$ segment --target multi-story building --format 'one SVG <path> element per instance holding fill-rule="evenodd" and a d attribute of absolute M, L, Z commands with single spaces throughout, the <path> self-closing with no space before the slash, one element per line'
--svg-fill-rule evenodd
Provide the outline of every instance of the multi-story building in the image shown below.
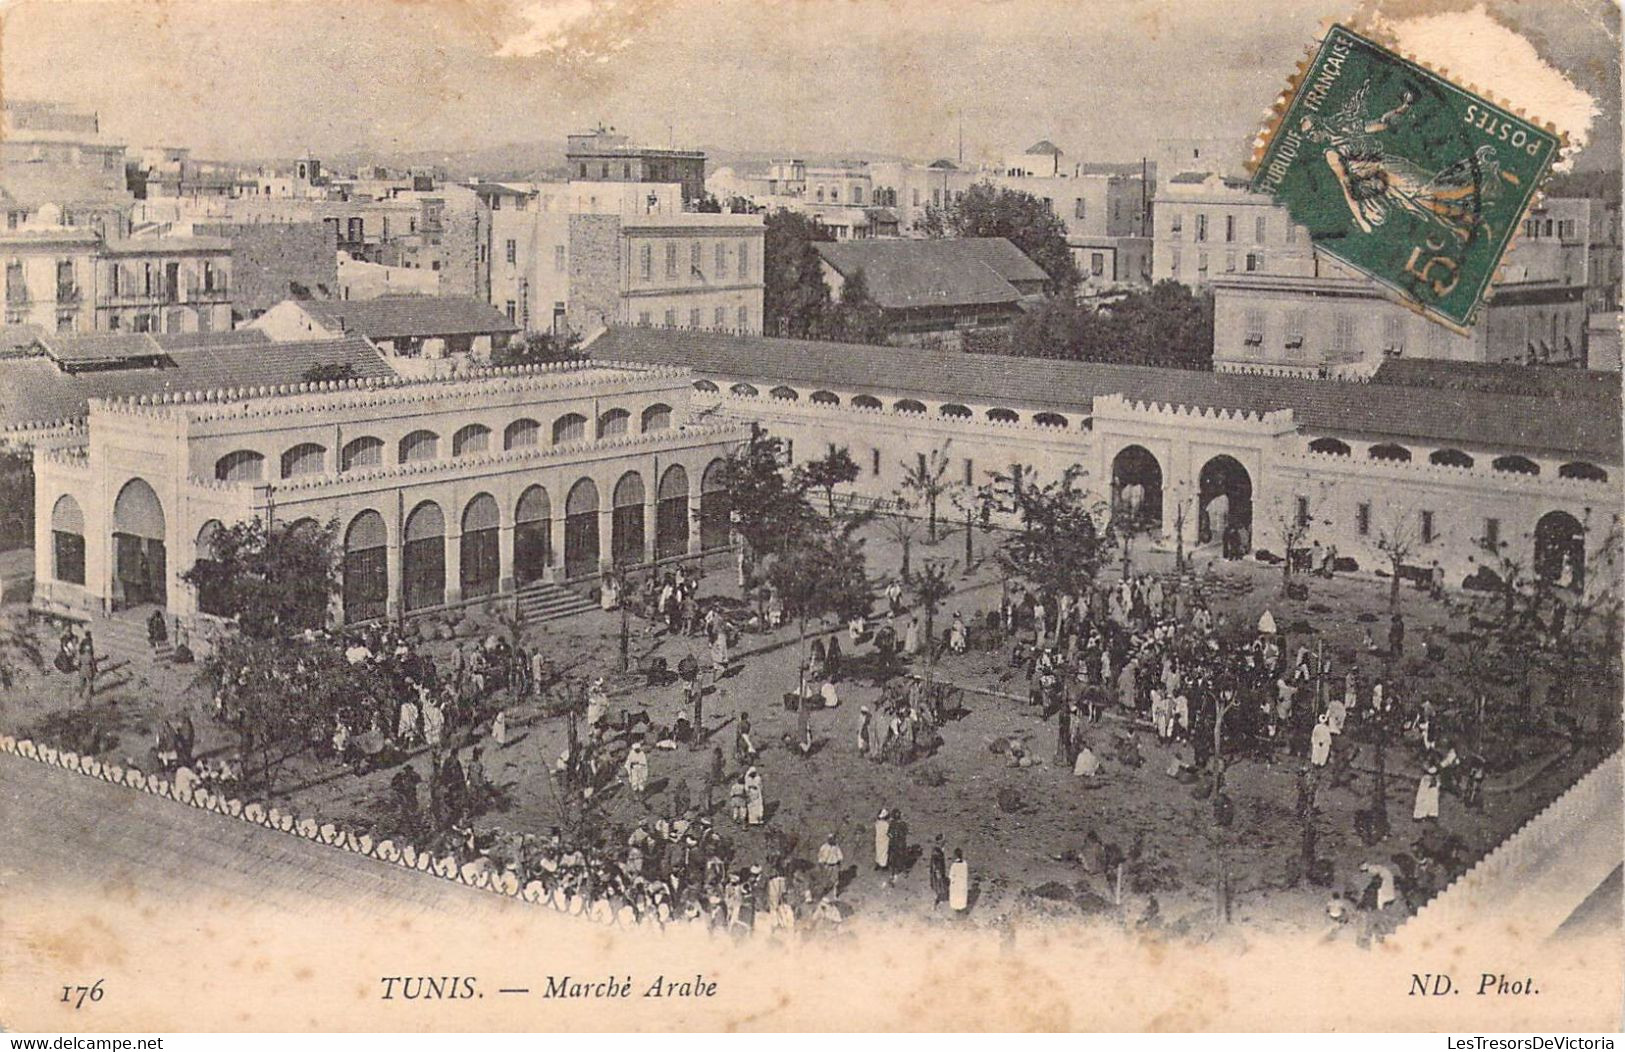
<path fill-rule="evenodd" d="M 1157 192 L 1154 205 L 1152 280 L 1176 280 L 1196 290 L 1216 278 L 1232 274 L 1266 274 L 1274 276 L 1316 276 L 1318 261 L 1305 228 L 1293 222 L 1287 210 L 1266 196 L 1250 193 L 1243 182 L 1208 173 L 1183 172 L 1170 177 Z"/>
<path fill-rule="evenodd" d="M 0 234 L 0 258 L 5 259 L 7 324 L 32 323 L 49 332 L 205 332 L 232 328 L 230 243 L 218 238 L 137 238 L 106 240 L 93 230 L 41 223 Z M 38 213 L 44 221 L 54 216 L 50 206 Z"/>
<path fill-rule="evenodd" d="M 1585 303 L 1592 311 L 1612 311 L 1620 308 L 1622 261 L 1620 211 L 1618 203 L 1597 198 L 1566 198 L 1546 197 L 1533 204 L 1527 213 L 1518 238 L 1502 266 L 1503 276 L 1510 268 L 1525 267 L 1532 277 L 1543 277 L 1586 288 Z"/>
<path fill-rule="evenodd" d="M 607 568 L 689 558 L 730 543 L 729 513 L 720 464 L 749 432 L 736 423 L 692 424 L 688 418 L 689 376 L 682 370 L 581 365 L 485 371 L 454 379 L 411 381 L 375 376 L 337 384 L 297 384 L 265 389 L 172 390 L 152 397 L 92 399 L 83 429 L 49 449 L 36 447 L 35 605 L 54 612 L 104 611 L 151 605 L 181 617 L 210 612 L 211 602 L 181 578 L 198 560 L 210 558 L 212 538 L 226 525 L 252 520 L 291 525 L 338 522 L 341 590 L 333 620 L 349 622 L 417 614 L 553 581 L 595 579 Z"/>
<path fill-rule="evenodd" d="M 1419 358 L 1455 361 L 1583 366 L 1586 316 L 1582 286 L 1540 281 L 1500 284 L 1468 334 L 1460 334 L 1399 304 L 1367 278 L 1356 274 L 1324 275 L 1229 274 L 1211 279 L 1214 296 L 1214 368 L 1312 376 L 1373 369 L 1387 358 Z"/>
<path fill-rule="evenodd" d="M 131 197 L 126 186 L 124 145 L 107 142 L 100 134 L 98 116 L 93 112 L 78 111 L 53 102 L 7 99 L 0 114 L 0 212 L 4 212 L 7 230 L 38 223 L 41 209 L 52 209 L 50 224 L 89 228 L 108 238 L 128 234 Z"/>
<path fill-rule="evenodd" d="M 626 135 L 616 133 L 613 128 L 599 127 L 592 132 L 572 134 L 567 137 L 566 159 L 569 180 L 586 182 L 675 183 L 681 187 L 682 200 L 686 203 L 698 202 L 705 193 L 705 156 L 704 151 L 634 145 Z"/>
<path fill-rule="evenodd" d="M 978 172 L 960 167 L 950 160 L 940 159 L 929 164 L 917 164 L 909 162 L 875 162 L 870 165 L 872 204 L 890 209 L 896 213 L 900 230 L 904 236 L 923 236 L 927 211 L 932 208 L 941 209 L 958 199 L 982 177 Z"/>

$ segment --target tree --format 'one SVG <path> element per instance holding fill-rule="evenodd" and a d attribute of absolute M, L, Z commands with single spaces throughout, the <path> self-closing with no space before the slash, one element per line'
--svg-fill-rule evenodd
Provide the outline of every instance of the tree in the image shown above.
<path fill-rule="evenodd" d="M 580 336 L 573 332 L 567 331 L 562 333 L 544 332 L 530 333 L 517 340 L 511 340 L 505 345 L 492 351 L 491 364 L 498 367 L 551 364 L 559 362 L 577 360 L 585 356 L 580 347 Z"/>
<path fill-rule="evenodd" d="M 804 662 L 806 658 L 807 630 L 809 623 L 831 617 L 847 618 L 869 609 L 873 598 L 866 572 L 862 540 L 848 527 L 820 524 L 799 533 L 792 543 L 773 556 L 768 566 L 767 577 L 789 612 L 797 618 Z"/>
<path fill-rule="evenodd" d="M 807 488 L 821 490 L 825 493 L 829 518 L 833 520 L 835 516 L 833 494 L 836 487 L 854 482 L 859 476 L 860 469 L 846 446 L 837 447 L 830 442 L 825 457 L 807 463 L 797 469 L 800 476 L 800 484 Z"/>
<path fill-rule="evenodd" d="M 729 454 L 721 469 L 721 481 L 728 495 L 735 519 L 735 528 L 745 543 L 747 566 L 752 565 L 764 556 L 781 550 L 794 538 L 805 532 L 816 515 L 806 498 L 806 481 L 798 474 L 785 471 L 786 455 L 783 441 L 753 425 L 750 440 Z"/>
<path fill-rule="evenodd" d="M 1005 237 L 1048 274 L 1047 290 L 1054 295 L 1070 295 L 1079 283 L 1080 276 L 1067 241 L 1065 226 L 1049 205 L 1030 193 L 998 187 L 989 182 L 981 182 L 972 186 L 943 209 L 928 209 L 925 224 L 927 235 L 934 237 Z"/>
<path fill-rule="evenodd" d="M 868 290 L 867 277 L 863 269 L 859 267 L 843 282 L 838 300 L 825 309 L 826 318 L 822 326 L 822 334 L 830 339 L 854 343 L 883 344 L 887 342 L 888 330 L 881 307 L 873 300 Z"/>
<path fill-rule="evenodd" d="M 833 235 L 815 219 L 783 208 L 766 215 L 764 238 L 764 283 L 763 302 L 764 326 L 773 335 L 805 338 L 818 335 L 822 330 L 830 300 L 829 290 L 823 278 L 822 261 L 813 246 L 816 242 L 834 241 Z"/>
<path fill-rule="evenodd" d="M 1375 546 L 1389 560 L 1390 580 L 1389 613 L 1398 614 L 1402 569 L 1406 562 L 1415 552 L 1422 541 L 1417 516 L 1407 507 L 1396 504 L 1388 504 L 1384 508 L 1377 526 Z"/>
<path fill-rule="evenodd" d="M 905 495 L 897 494 L 890 506 L 878 511 L 876 520 L 883 532 L 899 547 L 901 554 L 899 576 L 906 580 L 910 575 L 910 565 L 912 543 L 921 526 L 920 520 L 913 514 L 915 508 Z"/>
<path fill-rule="evenodd" d="M 26 668 L 37 670 L 45 668 L 44 656 L 34 632 L 33 626 L 26 616 L 0 615 L 0 688 L 11 689 L 15 684 L 18 676 Z"/>
<path fill-rule="evenodd" d="M 932 558 L 924 561 L 922 569 L 907 582 L 915 609 L 922 611 L 925 617 L 925 637 L 926 669 L 925 682 L 928 696 L 934 681 L 934 669 L 936 653 L 934 628 L 936 616 L 941 607 L 954 592 L 950 580 L 952 563 L 942 558 Z"/>
<path fill-rule="evenodd" d="M 902 490 L 911 495 L 917 504 L 923 505 L 927 511 L 927 543 L 935 544 L 937 540 L 937 513 L 939 499 L 952 487 L 947 477 L 951 462 L 947 453 L 948 443 L 936 448 L 927 453 L 918 453 L 913 463 L 905 461 L 900 463 L 903 470 Z"/>
<path fill-rule="evenodd" d="M 1293 556 L 1310 538 L 1317 524 L 1307 498 L 1301 498 L 1303 502 L 1300 507 L 1299 496 L 1278 493 L 1271 503 L 1271 518 L 1282 543 L 1283 549 L 1281 593 L 1283 597 L 1290 594 L 1292 577 L 1295 571 Z"/>
<path fill-rule="evenodd" d="M 325 627 L 330 605 L 338 590 L 336 523 L 319 526 L 307 521 L 267 528 L 259 517 L 220 529 L 211 540 L 209 558 L 200 558 L 181 578 L 198 590 L 199 603 L 207 612 L 235 620 L 240 630 L 250 638 L 265 639 Z"/>
<path fill-rule="evenodd" d="M 980 490 L 983 522 L 1012 517 L 1017 524 L 997 550 L 996 557 L 1005 574 L 1060 593 L 1079 595 L 1092 585 L 1097 572 L 1109 557 L 1113 540 L 1096 527 L 1097 520 L 1104 517 L 1105 507 L 1091 500 L 1083 486 L 1086 470 L 1075 464 L 1065 470 L 1059 479 L 1040 486 L 1026 471 L 995 474 L 993 481 Z"/>
<path fill-rule="evenodd" d="M 1201 369 L 1211 368 L 1213 337 L 1213 301 L 1211 293 L 1194 293 L 1178 282 L 1166 280 L 1147 290 L 1135 290 L 1102 307 L 1080 303 L 1067 296 L 1053 296 L 1015 321 L 1008 346 L 1002 353 L 1031 357 Z"/>

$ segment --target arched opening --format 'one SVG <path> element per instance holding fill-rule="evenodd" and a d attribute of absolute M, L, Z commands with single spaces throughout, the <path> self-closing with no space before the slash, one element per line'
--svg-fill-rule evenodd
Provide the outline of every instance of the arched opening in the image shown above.
<path fill-rule="evenodd" d="M 302 476 L 321 475 L 325 470 L 325 447 L 315 443 L 302 443 L 292 447 L 284 452 L 281 457 L 281 477 L 285 479 Z"/>
<path fill-rule="evenodd" d="M 64 494 L 56 501 L 51 514 L 52 546 L 52 576 L 56 581 L 80 585 L 85 584 L 85 556 L 84 519 L 82 510 L 73 496 Z"/>
<path fill-rule="evenodd" d="M 341 449 L 341 471 L 348 471 L 371 467 L 382 466 L 384 443 L 381 439 L 371 436 L 363 436 L 350 441 Z"/>
<path fill-rule="evenodd" d="M 342 578 L 342 599 L 345 622 L 355 622 L 384 617 L 387 612 L 388 584 L 387 535 L 385 521 L 377 511 L 365 510 L 353 518 L 345 533 Z"/>
<path fill-rule="evenodd" d="M 1033 420 L 1036 425 L 1047 427 L 1065 428 L 1069 425 L 1067 418 L 1063 415 L 1051 412 L 1042 412 L 1035 415 Z"/>
<path fill-rule="evenodd" d="M 480 493 L 467 504 L 463 512 L 460 542 L 460 585 L 463 598 L 471 598 L 493 594 L 498 590 L 500 574 L 499 537 L 499 510 L 495 500 L 490 494 Z"/>
<path fill-rule="evenodd" d="M 261 453 L 251 450 L 236 450 L 218 459 L 215 466 L 215 478 L 219 481 L 235 482 L 242 481 L 260 481 L 264 474 L 264 457 Z"/>
<path fill-rule="evenodd" d="M 1435 451 L 1429 455 L 1429 462 L 1435 465 L 1462 468 L 1472 468 L 1475 462 L 1472 456 L 1458 449 L 1448 448 Z"/>
<path fill-rule="evenodd" d="M 1589 481 L 1606 482 L 1609 478 L 1606 470 L 1590 462 L 1571 462 L 1561 465 L 1558 472 L 1560 478 L 1576 479 Z"/>
<path fill-rule="evenodd" d="M 726 462 L 719 458 L 709 464 L 702 475 L 700 516 L 701 538 L 701 548 L 708 551 L 727 547 L 730 542 L 731 503 L 724 476 Z"/>
<path fill-rule="evenodd" d="M 1309 445 L 1310 451 L 1319 454 L 1341 456 L 1350 456 L 1352 451 L 1347 443 L 1339 439 L 1331 437 L 1324 437 L 1313 440 Z"/>
<path fill-rule="evenodd" d="M 1499 457 L 1492 462 L 1492 467 L 1495 471 L 1528 475 L 1538 475 L 1540 470 L 1538 465 L 1527 457 L 1513 454 Z"/>
<path fill-rule="evenodd" d="M 989 421 L 1001 423 L 1018 423 L 1020 419 L 1019 415 L 1016 411 L 1002 407 L 996 407 L 988 410 L 986 416 Z"/>
<path fill-rule="evenodd" d="M 552 429 L 552 442 L 555 446 L 568 443 L 580 441 L 586 438 L 586 417 L 580 414 L 570 413 L 559 417 L 554 421 Z"/>
<path fill-rule="evenodd" d="M 1113 459 L 1111 485 L 1113 515 L 1118 522 L 1131 531 L 1160 530 L 1162 525 L 1162 498 L 1163 476 L 1160 464 L 1150 451 L 1139 445 L 1131 445 L 1122 449 Z"/>
<path fill-rule="evenodd" d="M 813 392 L 810 397 L 810 401 L 818 404 L 827 405 L 840 405 L 841 401 L 838 395 L 833 392 L 826 390 L 819 390 Z"/>
<path fill-rule="evenodd" d="M 405 610 L 410 611 L 441 605 L 445 602 L 445 561 L 444 518 L 440 507 L 432 501 L 425 501 L 417 506 L 406 520 L 404 543 L 402 547 L 403 599 Z"/>
<path fill-rule="evenodd" d="M 504 451 L 524 448 L 534 448 L 538 446 L 540 426 L 536 419 L 522 418 L 509 423 L 504 430 Z"/>
<path fill-rule="evenodd" d="M 656 515 L 656 559 L 666 559 L 681 556 L 687 552 L 689 528 L 688 478 L 685 469 L 679 465 L 673 465 L 666 470 L 659 482 Z"/>
<path fill-rule="evenodd" d="M 601 439 L 628 434 L 630 414 L 628 410 L 621 408 L 613 408 L 600 415 L 597 426 L 597 437 Z"/>
<path fill-rule="evenodd" d="M 672 418 L 672 407 L 662 403 L 657 403 L 644 409 L 641 415 L 641 429 L 644 433 L 667 430 L 671 428 Z"/>
<path fill-rule="evenodd" d="M 693 386 L 696 391 L 701 393 L 710 394 L 718 393 L 718 387 L 711 381 L 703 379 L 694 381 Z"/>
<path fill-rule="evenodd" d="M 1381 443 L 1369 447 L 1368 454 L 1369 459 L 1397 462 L 1409 462 L 1412 458 L 1410 450 L 1404 446 L 1393 443 Z"/>
<path fill-rule="evenodd" d="M 223 525 L 218 519 L 209 519 L 200 529 L 196 539 L 195 556 L 195 566 L 207 567 L 218 559 L 219 554 L 217 544 L 224 529 Z M 210 574 L 203 578 L 204 583 L 197 588 L 197 607 L 202 613 L 224 616 L 229 608 L 218 575 Z"/>
<path fill-rule="evenodd" d="M 612 494 L 613 505 L 612 520 L 612 559 L 616 566 L 636 565 L 644 561 L 645 522 L 644 506 L 645 490 L 641 474 L 629 470 L 617 481 Z"/>
<path fill-rule="evenodd" d="M 731 385 L 730 392 L 735 395 L 746 397 L 756 397 L 759 393 L 757 389 L 753 385 L 742 382 Z"/>
<path fill-rule="evenodd" d="M 1582 524 L 1571 514 L 1561 511 L 1552 511 L 1541 517 L 1537 523 L 1534 535 L 1534 569 L 1541 578 L 1560 587 L 1583 588 L 1585 568 L 1585 533 Z"/>
<path fill-rule="evenodd" d="M 799 393 L 794 389 L 787 386 L 781 385 L 773 388 L 770 392 L 771 397 L 778 400 L 795 401 L 799 400 Z"/>
<path fill-rule="evenodd" d="M 1218 543 L 1225 558 L 1240 558 L 1251 548 L 1252 484 L 1249 473 L 1239 461 L 1227 455 L 1221 455 L 1208 460 L 1199 473 L 1199 506 L 1198 541 L 1203 544 Z"/>
<path fill-rule="evenodd" d="M 565 577 L 573 579 L 595 574 L 598 570 L 599 558 L 599 534 L 598 530 L 599 496 L 595 483 L 590 478 L 581 478 L 568 492 L 566 502 L 565 537 Z"/>
<path fill-rule="evenodd" d="M 459 429 L 453 436 L 453 457 L 459 457 L 489 452 L 491 430 L 482 424 L 469 424 Z"/>
<path fill-rule="evenodd" d="M 540 485 L 532 485 L 523 492 L 516 506 L 514 569 L 516 581 L 520 586 L 542 578 L 546 569 L 552 562 L 551 535 L 551 507 L 547 491 Z"/>
<path fill-rule="evenodd" d="M 926 408 L 923 403 L 913 399 L 903 399 L 896 402 L 893 407 L 895 411 L 902 413 L 925 414 Z"/>
<path fill-rule="evenodd" d="M 165 519 L 161 503 L 151 486 L 142 479 L 136 478 L 126 483 L 117 496 L 114 507 L 113 532 L 115 563 L 113 605 L 117 609 L 146 604 L 166 605 L 167 560 L 165 542 Z"/>
<path fill-rule="evenodd" d="M 852 403 L 852 407 L 863 409 L 879 409 L 883 408 L 883 403 L 877 398 L 873 396 L 864 394 L 853 396 Z"/>
<path fill-rule="evenodd" d="M 398 462 L 402 464 L 432 460 L 438 458 L 438 434 L 427 430 L 418 430 L 410 433 L 401 439 L 398 445 Z"/>
<path fill-rule="evenodd" d="M 971 418 L 974 414 L 968 407 L 961 404 L 947 403 L 939 406 L 939 414 L 944 417 L 964 419 Z"/>

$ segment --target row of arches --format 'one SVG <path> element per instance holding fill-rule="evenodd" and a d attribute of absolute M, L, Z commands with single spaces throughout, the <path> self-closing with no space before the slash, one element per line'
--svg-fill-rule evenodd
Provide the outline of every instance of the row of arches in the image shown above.
<path fill-rule="evenodd" d="M 1492 470 L 1513 474 L 1537 475 L 1541 473 L 1540 465 L 1529 458 L 1518 454 L 1507 454 L 1493 459 L 1490 464 Z M 1607 481 L 1608 473 L 1604 468 L 1587 461 L 1566 462 L 1558 468 L 1558 477 L 1591 481 Z M 1413 458 L 1412 450 L 1402 445 L 1390 442 L 1371 445 L 1367 451 L 1368 459 L 1393 462 L 1410 462 Z M 1446 448 L 1433 451 L 1427 458 L 1432 465 L 1466 468 L 1474 467 L 1477 459 L 1460 449 Z M 1322 437 L 1309 442 L 1309 449 L 1315 453 L 1338 456 L 1353 456 L 1352 447 L 1345 441 L 1332 437 Z"/>
<path fill-rule="evenodd" d="M 329 450 L 319 443 L 305 442 L 286 449 L 280 456 L 279 477 L 285 479 L 326 473 Z M 257 450 L 241 449 L 227 453 L 215 462 L 215 478 L 220 481 L 260 481 L 266 477 L 266 456 Z M 364 435 L 345 442 L 339 453 L 338 470 L 345 472 L 384 465 L 386 442 L 377 436 Z M 429 429 L 415 429 L 396 442 L 396 463 L 403 464 L 436 460 L 442 456 L 441 434 Z M 483 454 L 497 450 L 493 429 L 474 422 L 456 430 L 451 437 L 450 450 L 453 458 Z M 506 425 L 501 436 L 501 451 L 540 447 L 543 430 L 540 421 L 522 417 Z M 587 439 L 589 419 L 580 413 L 566 413 L 553 420 L 550 430 L 551 444 L 557 446 Z M 618 406 L 599 415 L 593 432 L 599 440 L 631 433 L 632 413 Z M 671 429 L 673 407 L 659 403 L 646 407 L 638 417 L 641 434 Z"/>
<path fill-rule="evenodd" d="M 1064 428 L 1070 426 L 1070 421 L 1064 414 L 1048 411 L 1032 414 L 1031 421 L 1038 426 Z M 958 419 L 974 419 L 977 413 L 969 407 L 958 403 L 944 403 L 937 409 L 940 416 Z M 991 422 L 1019 423 L 1022 415 L 1015 410 L 1004 407 L 994 407 L 985 411 L 985 419 Z M 925 415 L 928 411 L 927 406 L 917 399 L 903 398 L 893 402 L 891 408 L 897 412 Z M 839 394 L 822 388 L 811 392 L 807 401 L 822 405 L 839 406 L 843 404 Z M 855 408 L 880 410 L 885 408 L 885 403 L 877 397 L 866 394 L 851 396 L 850 405 Z M 768 396 L 781 401 L 799 401 L 802 395 L 794 388 L 784 384 L 769 389 Z M 744 397 L 759 397 L 762 392 L 754 385 L 741 381 L 730 385 L 729 393 Z M 719 389 L 713 381 L 701 379 L 694 382 L 694 388 L 702 393 L 719 393 Z"/>
<path fill-rule="evenodd" d="M 342 596 L 347 622 L 384 616 L 389 594 L 386 524 L 380 512 L 369 509 L 355 515 L 343 532 Z M 416 503 L 405 519 L 401 548 L 401 602 L 407 612 L 444 604 L 447 588 L 445 511 L 435 500 Z M 493 594 L 501 585 L 501 515 L 495 497 L 481 492 L 465 504 L 460 519 L 458 586 L 464 599 Z M 542 578 L 547 569 L 558 564 L 553 533 L 553 499 L 542 484 L 527 487 L 515 503 L 511 573 L 519 587 Z M 563 509 L 562 567 L 566 578 L 588 577 L 599 571 L 601 496 L 597 482 L 581 477 L 566 492 Z M 610 557 L 617 566 L 643 563 L 646 554 L 645 483 L 641 473 L 629 470 L 618 479 L 610 493 Z M 691 516 L 688 472 L 678 464 L 663 471 L 656 490 L 653 555 L 659 560 L 681 556 L 688 551 Z M 722 460 L 715 460 L 702 473 L 698 523 L 702 550 L 724 547 L 729 541 L 729 507 L 722 479 Z"/>

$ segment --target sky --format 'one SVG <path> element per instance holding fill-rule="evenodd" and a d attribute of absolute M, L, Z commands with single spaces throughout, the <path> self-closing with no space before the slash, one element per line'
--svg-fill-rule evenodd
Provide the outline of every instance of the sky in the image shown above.
<path fill-rule="evenodd" d="M 1046 137 L 1083 160 L 1129 160 L 1153 152 L 1159 137 L 1249 138 L 1326 18 L 1347 16 L 1351 0 L 802 0 L 15 0 L 0 13 L 0 90 L 13 97 L 56 98 L 99 110 L 106 135 L 131 145 L 189 145 L 198 157 L 245 159 L 378 151 L 459 150 L 554 139 L 603 121 L 643 142 L 828 156 L 859 150 L 927 159 L 954 154 L 961 121 L 969 158 L 999 156 Z M 1491 14 L 1530 39 L 1542 55 L 1598 100 L 1605 118 L 1587 153 L 1619 159 L 1620 18 L 1611 0 L 1487 0 Z M 1375 0 L 1388 14 L 1463 8 L 1473 0 Z"/>

